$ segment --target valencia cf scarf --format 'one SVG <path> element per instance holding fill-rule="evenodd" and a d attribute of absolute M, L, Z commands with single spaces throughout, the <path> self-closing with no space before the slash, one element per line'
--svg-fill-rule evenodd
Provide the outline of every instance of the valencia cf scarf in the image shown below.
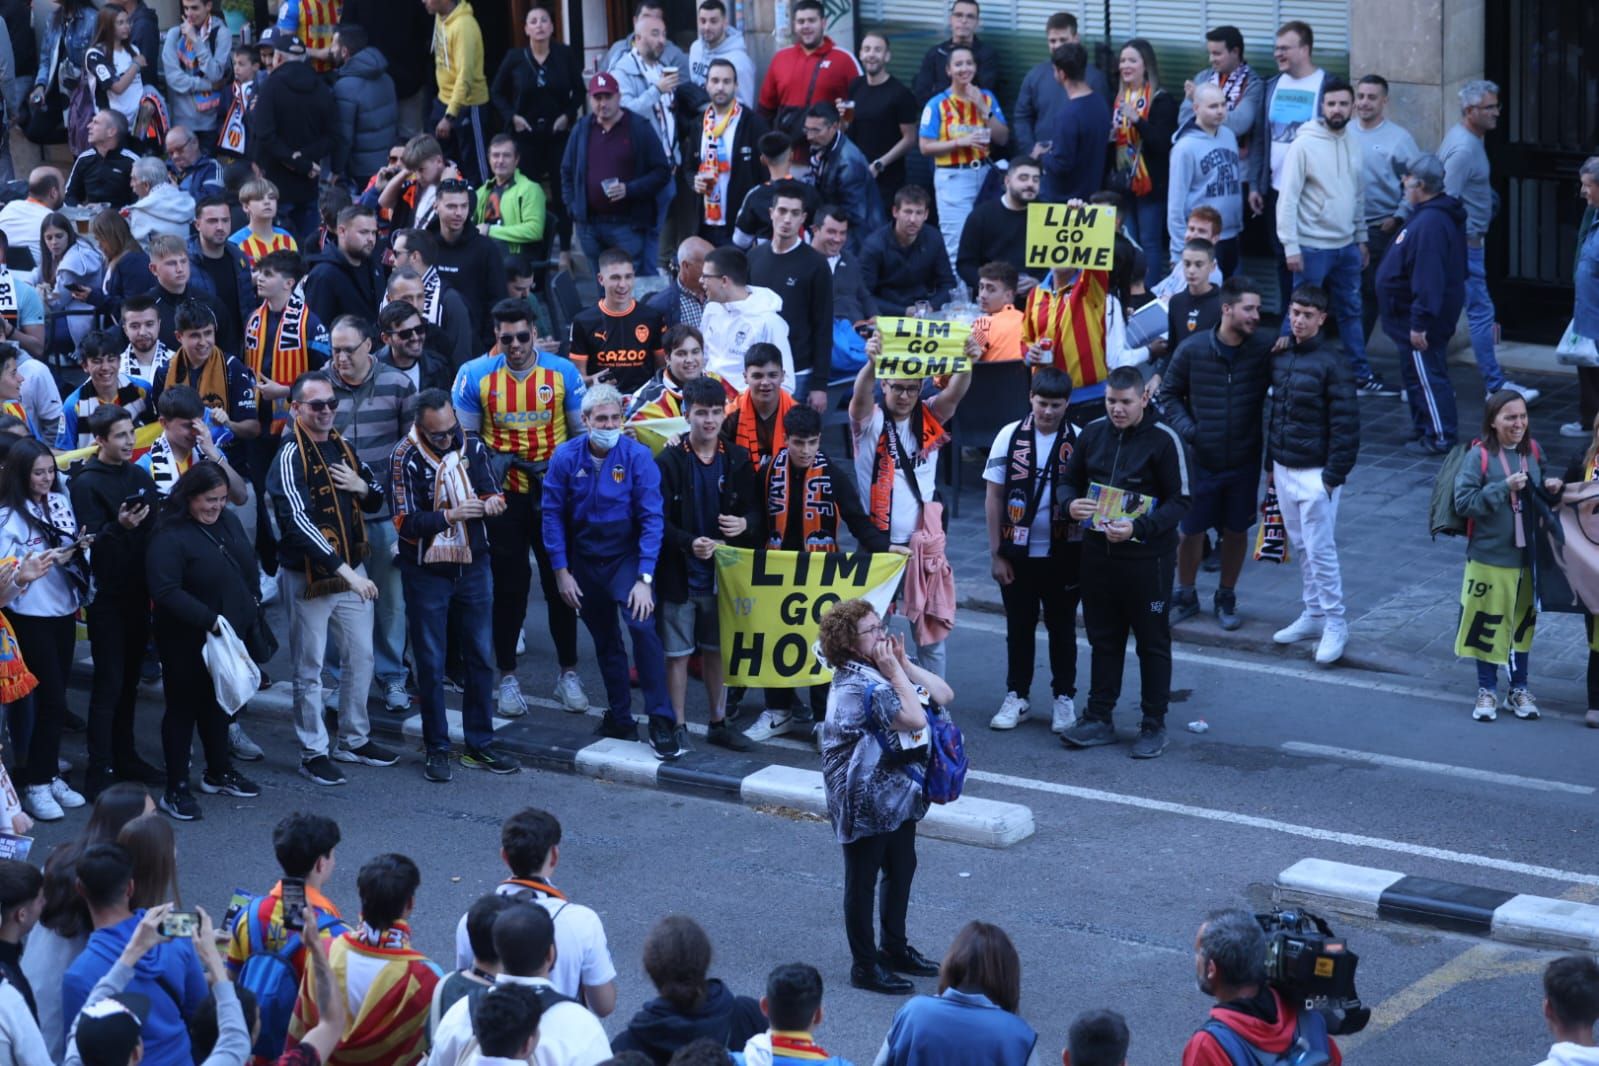
<path fill-rule="evenodd" d="M 365 521 L 358 517 L 348 522 L 339 497 L 341 491 L 333 479 L 331 471 L 317 442 L 310 440 L 296 420 L 293 427 L 302 476 L 309 498 L 307 502 L 308 518 L 316 526 L 340 560 L 352 566 L 359 565 L 367 556 L 367 534 Z M 308 557 L 305 564 L 307 584 L 305 598 L 310 599 L 349 590 L 348 582 L 336 574 L 318 574 Z M 360 470 L 360 463 L 353 449 L 336 431 L 330 431 L 328 440 L 342 450 L 344 463 L 353 470 Z"/>
<path fill-rule="evenodd" d="M 207 407 L 226 407 L 228 394 L 226 375 L 226 357 L 219 348 L 213 347 L 212 352 L 200 369 L 198 380 L 192 384 Z M 180 349 L 173 353 L 166 365 L 164 388 L 188 384 L 187 358 Z"/>
<path fill-rule="evenodd" d="M 306 338 L 306 306 L 302 295 L 296 290 L 280 316 L 275 334 L 269 339 L 266 335 L 270 318 L 270 307 L 264 302 L 252 313 L 245 330 L 245 357 L 247 366 L 258 378 L 262 376 L 267 353 L 271 351 L 270 380 L 282 385 L 291 385 L 309 369 L 309 351 Z M 288 409 L 279 401 L 272 404 L 271 432 L 275 435 L 282 432 Z"/>
<path fill-rule="evenodd" d="M 230 104 L 222 122 L 218 140 L 218 148 L 222 151 L 241 157 L 246 154 L 248 139 L 247 118 L 253 110 L 256 102 L 257 88 L 253 81 L 234 86 Z"/>
<path fill-rule="evenodd" d="M 783 425 L 784 416 L 794 405 L 794 398 L 786 390 L 779 390 L 777 408 L 773 418 L 772 440 L 770 450 L 763 449 L 760 442 L 759 425 L 760 419 L 752 397 L 747 389 L 734 399 L 727 409 L 728 417 L 735 420 L 735 442 L 749 452 L 759 472 L 785 445 L 786 437 Z"/>
<path fill-rule="evenodd" d="M 1146 83 L 1134 89 L 1125 89 L 1120 95 L 1119 102 L 1132 104 L 1138 118 L 1129 122 L 1122 107 L 1117 107 L 1114 118 L 1113 141 L 1115 146 L 1114 169 L 1125 174 L 1131 194 L 1138 197 L 1147 196 L 1153 189 L 1152 179 L 1142 151 L 1141 135 L 1134 121 L 1147 120 L 1154 95 L 1153 87 Z"/>
<path fill-rule="evenodd" d="M 878 439 L 872 469 L 869 512 L 874 525 L 885 533 L 890 532 L 895 469 L 902 471 L 918 505 L 924 505 L 915 470 L 915 461 L 907 458 L 893 417 L 884 405 L 880 405 L 883 423 Z M 911 431 L 919 443 L 918 457 L 925 457 L 949 441 L 950 437 L 942 425 L 926 408 L 925 404 L 918 402 L 909 419 Z"/>
<path fill-rule="evenodd" d="M 804 472 L 799 490 L 802 494 L 802 551 L 839 551 L 837 540 L 838 515 L 827 457 L 819 451 L 811 466 Z M 789 451 L 785 448 L 777 453 L 768 469 L 766 497 L 769 534 L 767 548 L 781 551 L 786 538 L 791 508 L 791 476 Z"/>
<path fill-rule="evenodd" d="M 4 318 L 14 327 L 18 324 L 19 306 L 15 280 L 11 272 L 0 264 L 0 317 Z"/>
<path fill-rule="evenodd" d="M 1081 529 L 1069 521 L 1065 508 L 1060 506 L 1060 487 L 1076 440 L 1071 423 L 1063 421 L 1051 456 L 1042 457 L 1037 454 L 1037 436 L 1032 417 L 1029 413 L 1012 435 L 1006 462 L 1004 509 L 1001 514 L 1000 553 L 1008 558 L 1026 558 L 1029 553 L 1029 537 L 1046 484 L 1051 490 L 1052 505 L 1050 546 L 1068 539 L 1072 530 Z M 1047 462 L 1047 479 L 1040 476 Z"/>

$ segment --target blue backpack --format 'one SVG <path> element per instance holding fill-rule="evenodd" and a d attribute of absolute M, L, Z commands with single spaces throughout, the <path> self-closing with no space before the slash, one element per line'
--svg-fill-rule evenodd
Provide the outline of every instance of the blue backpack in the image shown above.
<path fill-rule="evenodd" d="M 928 757 L 924 767 L 919 759 L 907 762 L 903 753 L 890 747 L 883 731 L 873 720 L 872 699 L 878 685 L 874 682 L 868 686 L 866 695 L 868 728 L 885 754 L 897 758 L 899 766 L 921 790 L 930 803 L 941 804 L 952 803 L 960 797 L 969 766 L 964 750 L 964 740 L 960 729 L 946 713 L 929 699 L 924 699 L 929 732 Z"/>
<path fill-rule="evenodd" d="M 246 958 L 235 979 L 236 986 L 249 990 L 256 999 L 260 1024 L 259 1035 L 252 1050 L 254 1055 L 273 1061 L 283 1052 L 294 1008 L 299 995 L 300 977 L 292 962 L 303 945 L 301 931 L 291 932 L 282 948 L 276 952 L 261 951 L 259 947 L 267 942 L 268 923 L 262 919 L 263 904 L 276 905 L 276 897 L 258 897 L 248 901 L 237 920 L 249 923 L 249 937 L 252 953 Z M 316 932 L 321 935 L 346 925 L 336 914 L 321 914 Z"/>
<path fill-rule="evenodd" d="M 1237 1032 L 1218 1020 L 1209 1020 L 1202 1031 L 1211 1035 L 1229 1057 L 1233 1066 L 1326 1066 L 1331 1062 L 1330 1041 L 1324 1016 L 1315 1010 L 1300 1011 L 1296 1024 L 1293 1040 L 1282 1053 L 1272 1053 L 1258 1048 L 1243 1039 Z"/>

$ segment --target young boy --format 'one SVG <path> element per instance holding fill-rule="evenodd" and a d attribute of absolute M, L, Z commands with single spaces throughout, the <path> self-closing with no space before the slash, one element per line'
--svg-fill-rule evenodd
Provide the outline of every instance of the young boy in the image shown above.
<path fill-rule="evenodd" d="M 757 1063 L 769 1063 L 774 1066 L 802 1063 L 816 1063 L 848 1066 L 847 1060 L 832 1055 L 814 1043 L 813 1033 L 823 1020 L 822 1002 L 824 989 L 821 975 L 814 967 L 804 963 L 792 963 L 779 966 L 771 972 L 759 1007 L 769 1020 L 769 1030 L 749 1038 L 742 1051 L 731 1053 L 732 1061 L 738 1066 Z"/>
<path fill-rule="evenodd" d="M 1219 237 L 1222 226 L 1220 214 L 1211 206 L 1202 204 L 1191 210 L 1186 221 L 1184 241 L 1202 239 L 1214 243 Z M 1180 261 L 1174 265 L 1168 276 L 1160 281 L 1152 291 L 1154 296 L 1168 299 L 1180 292 L 1187 286 Z M 1211 283 L 1219 285 L 1223 280 L 1219 267 L 1214 267 L 1210 277 Z"/>
<path fill-rule="evenodd" d="M 774 344 L 758 342 L 749 347 L 744 356 L 744 374 L 746 387 L 730 405 L 721 431 L 724 439 L 738 444 L 749 452 L 758 474 L 785 445 L 784 418 L 795 402 L 791 394 L 783 388 L 784 374 L 782 351 Z"/>
<path fill-rule="evenodd" d="M 735 751 L 750 751 L 750 743 L 725 720 L 713 556 L 718 546 L 729 543 L 753 546 L 753 528 L 758 521 L 754 474 L 749 450 L 720 438 L 727 398 L 721 385 L 702 376 L 684 383 L 681 403 L 690 428 L 681 444 L 666 446 L 655 458 L 661 472 L 661 493 L 665 504 L 664 542 L 655 577 L 660 600 L 659 623 L 664 647 L 667 688 L 677 723 L 679 745 L 686 747 L 685 706 L 690 655 L 700 653 L 710 718 L 707 742 Z"/>
<path fill-rule="evenodd" d="M 230 502 L 241 505 L 247 498 L 246 482 L 227 462 L 221 450 L 214 442 L 211 427 L 206 417 L 206 409 L 195 389 L 187 386 L 173 386 L 164 391 L 155 404 L 163 432 L 136 464 L 152 476 L 157 490 L 164 496 L 169 494 L 176 481 L 197 460 L 218 462 L 228 477 Z"/>
<path fill-rule="evenodd" d="M 442 146 L 429 134 L 417 134 L 406 143 L 400 158 L 400 167 L 379 190 L 377 202 L 381 221 L 386 222 L 392 230 L 407 228 L 426 229 L 435 216 L 438 185 L 448 172 L 459 178 L 459 172 L 447 162 Z"/>
<path fill-rule="evenodd" d="M 265 179 L 257 179 L 244 183 L 238 196 L 248 218 L 248 224 L 230 236 L 230 242 L 240 247 L 248 266 L 253 269 L 258 261 L 270 253 L 278 251 L 298 251 L 297 241 L 289 232 L 275 225 L 279 206 L 279 192 L 275 184 Z"/>
<path fill-rule="evenodd" d="M 232 79 L 224 89 L 221 105 L 224 117 L 218 131 L 217 150 L 223 161 L 228 162 L 246 159 L 248 155 L 253 112 L 266 76 L 263 71 L 259 50 L 255 46 L 241 44 L 234 48 L 232 54 Z"/>
<path fill-rule="evenodd" d="M 1215 269 L 1215 246 L 1210 240 L 1195 238 L 1184 242 L 1180 263 L 1186 289 L 1171 296 L 1168 305 L 1168 328 L 1166 346 L 1168 353 L 1189 336 L 1210 331 L 1220 322 L 1221 296 L 1219 287 L 1210 280 Z"/>
<path fill-rule="evenodd" d="M 80 366 L 87 376 L 85 381 L 64 399 L 61 426 L 56 443 L 58 449 L 66 451 L 94 446 L 95 440 L 88 428 L 89 416 L 103 404 L 124 407 L 137 425 L 153 420 L 149 397 L 149 382 L 129 377 L 121 372 L 122 354 L 111 347 L 109 335 L 99 332 L 93 332 L 85 336 L 79 347 Z"/>
<path fill-rule="evenodd" d="M 1081 1012 L 1073 1021 L 1068 1031 L 1067 1047 L 1062 1057 L 1063 1066 L 1126 1066 L 1126 1058 L 1130 1042 L 1130 1033 L 1124 1018 L 1118 1012 L 1107 1010 Z"/>
<path fill-rule="evenodd" d="M 247 319 L 242 357 L 255 379 L 265 433 L 276 436 L 282 432 L 287 415 L 286 402 L 293 382 L 304 372 L 320 369 L 330 358 L 330 340 L 324 325 L 306 306 L 298 287 L 306 272 L 305 262 L 296 251 L 273 251 L 260 259 L 253 272 L 256 291 L 262 302 Z"/>
<path fill-rule="evenodd" d="M 1538 1066 L 1599 1066 L 1599 1049 L 1596 1045 L 1594 1027 L 1599 1018 L 1599 964 L 1589 955 L 1571 955 L 1551 961 L 1544 971 L 1543 982 L 1545 996 L 1542 1007 L 1544 1018 L 1555 1041 L 1547 1058 Z"/>

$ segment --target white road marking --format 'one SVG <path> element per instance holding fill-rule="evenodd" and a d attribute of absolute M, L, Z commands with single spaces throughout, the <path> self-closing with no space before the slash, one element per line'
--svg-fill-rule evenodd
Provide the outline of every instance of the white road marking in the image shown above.
<path fill-rule="evenodd" d="M 1228 656 L 1219 649 L 1208 653 L 1192 652 L 1174 648 L 1172 655 L 1174 661 L 1231 669 L 1320 684 L 1331 684 L 1417 699 L 1424 699 L 1453 703 L 1458 702 L 1459 695 L 1360 676 L 1351 670 L 1302 668 L 1279 662 L 1260 662 Z M 969 611 L 958 624 L 959 629 L 979 631 L 1004 636 L 1006 632 L 1004 625 L 972 620 Z M 1040 627 L 1036 638 L 1041 642 L 1047 641 L 1047 633 Z M 1089 649 L 1086 637 L 1079 636 L 1077 642 L 1080 648 Z"/>
<path fill-rule="evenodd" d="M 1315 840 L 1415 856 L 1569 883 L 1599 886 L 1599 875 L 1571 871 L 1405 842 L 1302 825 L 1220 810 L 973 769 L 968 772 L 967 779 L 1096 802 L 1107 803 L 1280 833 Z"/>
<path fill-rule="evenodd" d="M 1597 791 L 1594 787 L 1434 762 L 1331 746 L 1291 741 L 1281 745 L 1281 749 L 1294 755 L 1323 756 L 1351 761 L 1457 777 L 1495 784 L 1543 791 L 1590 795 Z"/>

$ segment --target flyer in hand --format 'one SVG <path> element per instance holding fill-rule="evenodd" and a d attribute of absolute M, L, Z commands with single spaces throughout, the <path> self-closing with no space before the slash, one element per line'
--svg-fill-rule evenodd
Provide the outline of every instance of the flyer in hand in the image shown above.
<path fill-rule="evenodd" d="M 1095 511 L 1083 524 L 1089 529 L 1104 532 L 1108 524 L 1115 521 L 1130 520 L 1149 513 L 1158 502 L 1155 498 L 1146 494 L 1133 492 L 1096 482 L 1088 486 L 1088 499 L 1095 503 Z"/>

